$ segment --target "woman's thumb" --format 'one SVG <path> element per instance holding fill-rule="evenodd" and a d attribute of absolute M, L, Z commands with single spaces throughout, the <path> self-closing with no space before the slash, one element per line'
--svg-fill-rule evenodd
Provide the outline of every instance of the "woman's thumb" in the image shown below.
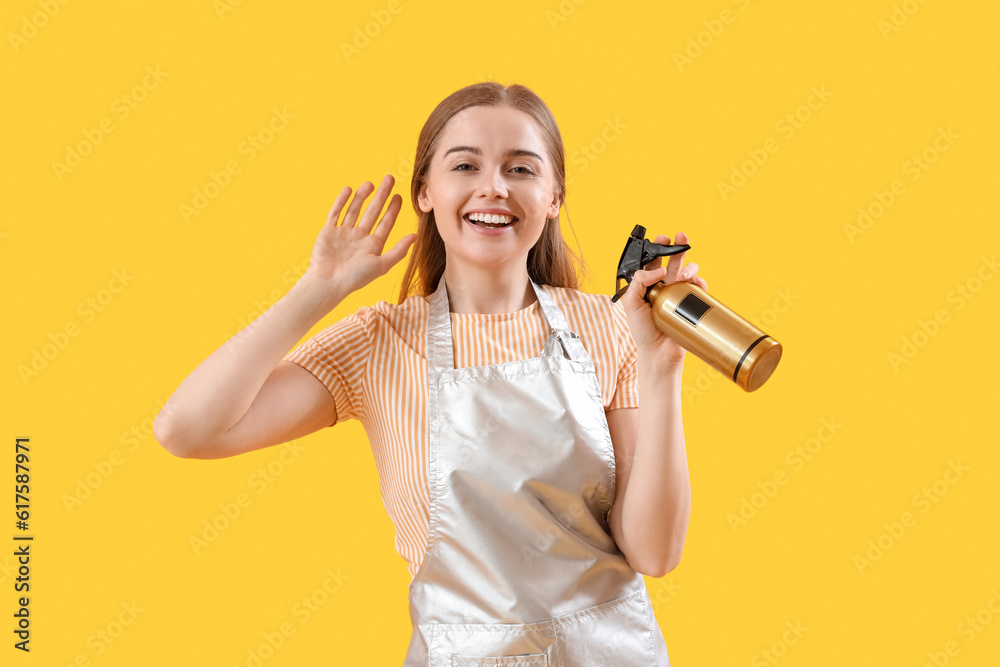
<path fill-rule="evenodd" d="M 404 258 L 410 248 L 416 240 L 417 234 L 410 234 L 400 239 L 390 251 L 385 256 L 388 261 L 390 266 L 394 265 Z"/>

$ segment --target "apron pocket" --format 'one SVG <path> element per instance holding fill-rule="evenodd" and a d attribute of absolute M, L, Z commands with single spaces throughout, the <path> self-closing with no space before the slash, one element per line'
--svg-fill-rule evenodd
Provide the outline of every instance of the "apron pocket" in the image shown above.
<path fill-rule="evenodd" d="M 520 655 L 497 657 L 480 657 L 455 655 L 452 659 L 451 667 L 548 667 L 549 663 L 547 654 Z"/>
<path fill-rule="evenodd" d="M 549 667 L 550 663 L 549 652 L 558 639 L 548 620 L 539 623 L 525 624 L 448 624 L 434 623 L 430 625 L 428 635 L 429 658 L 428 667 L 484 667 L 488 666 Z"/>
<path fill-rule="evenodd" d="M 623 597 L 543 621 L 525 624 L 510 623 L 478 624 L 431 623 L 428 628 L 429 667 L 478 667 L 515 665 L 519 667 L 602 667 L 606 665 L 618 667 L 660 667 L 670 664 L 666 658 L 657 655 L 652 627 L 655 623 L 644 582 L 640 588 Z M 657 639 L 662 642 L 656 625 Z"/>
<path fill-rule="evenodd" d="M 552 652 L 551 659 L 554 666 L 572 665 L 630 667 L 669 667 L 669 659 L 666 653 L 666 647 L 652 611 L 645 584 L 641 588 L 621 598 L 574 613 L 556 618 L 551 621 L 559 640 Z"/>

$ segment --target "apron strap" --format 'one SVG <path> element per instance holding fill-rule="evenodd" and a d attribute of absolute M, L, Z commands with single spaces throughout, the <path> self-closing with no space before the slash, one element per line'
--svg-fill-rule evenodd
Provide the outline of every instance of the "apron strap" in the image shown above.
<path fill-rule="evenodd" d="M 448 370 L 455 370 L 450 313 L 444 275 L 441 275 L 437 289 L 429 299 L 429 314 L 427 336 L 427 350 L 428 372 L 429 376 Z"/>
<path fill-rule="evenodd" d="M 452 328 L 449 302 L 443 273 L 436 289 L 429 299 L 429 308 L 427 338 L 427 355 L 429 375 L 455 369 Z M 540 285 L 529 279 L 535 293 L 544 316 L 550 327 L 550 335 L 543 349 L 543 355 L 561 354 L 570 359 L 580 361 L 590 361 L 590 357 L 577 334 L 571 330 L 561 310 L 551 295 Z M 557 345 L 561 345 L 561 350 L 557 350 Z"/>
<path fill-rule="evenodd" d="M 540 305 L 551 330 L 550 335 L 543 349 L 543 355 L 561 354 L 570 360 L 589 362 L 590 358 L 577 333 L 571 330 L 562 312 L 551 295 L 542 286 L 530 281 L 535 291 Z M 556 344 L 561 345 L 561 350 L 556 350 Z"/>

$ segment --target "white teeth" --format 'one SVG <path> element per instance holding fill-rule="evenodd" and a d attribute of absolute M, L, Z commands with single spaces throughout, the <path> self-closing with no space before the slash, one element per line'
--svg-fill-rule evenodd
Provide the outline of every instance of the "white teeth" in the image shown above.
<path fill-rule="evenodd" d="M 514 220 L 512 216 L 481 213 L 472 213 L 468 216 L 471 221 L 483 222 L 493 224 L 503 224 L 505 225 L 510 223 Z"/>

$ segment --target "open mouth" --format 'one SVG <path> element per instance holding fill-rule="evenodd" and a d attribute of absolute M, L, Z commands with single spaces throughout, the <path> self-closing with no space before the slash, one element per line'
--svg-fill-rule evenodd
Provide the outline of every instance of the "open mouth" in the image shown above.
<path fill-rule="evenodd" d="M 506 227 L 516 223 L 518 219 L 514 216 L 479 213 L 471 213 L 463 216 L 465 220 L 475 225 L 485 228 L 494 229 L 498 229 Z"/>

